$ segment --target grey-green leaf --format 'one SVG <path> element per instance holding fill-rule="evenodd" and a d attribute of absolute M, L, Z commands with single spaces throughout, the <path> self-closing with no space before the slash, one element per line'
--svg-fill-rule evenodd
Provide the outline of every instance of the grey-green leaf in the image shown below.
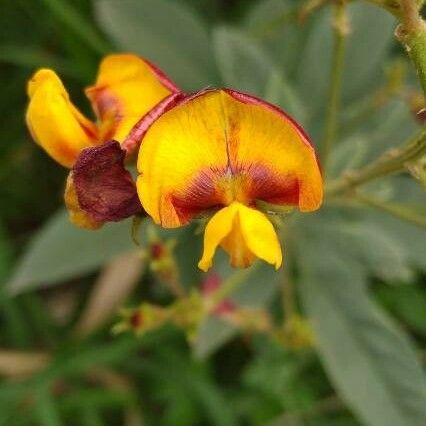
<path fill-rule="evenodd" d="M 214 67 L 210 45 L 209 36 L 205 25 L 194 11 L 178 2 L 165 0 L 99 0 L 94 2 L 97 19 L 103 30 L 107 33 L 120 49 L 140 54 L 153 61 L 184 90 L 199 90 L 204 86 L 214 83 Z"/>
<path fill-rule="evenodd" d="M 14 294 L 30 289 L 51 286 L 64 280 L 76 277 L 93 271 L 113 257 L 134 248 L 130 235 L 130 224 L 126 221 L 116 224 L 109 224 L 96 231 L 82 230 L 69 223 L 67 211 L 61 210 L 50 219 L 47 223 L 34 237 L 18 264 L 8 285 L 9 291 Z"/>
<path fill-rule="evenodd" d="M 255 3 L 244 18 L 243 26 L 247 32 L 259 41 L 273 58 L 275 63 L 285 72 L 287 76 L 293 78 L 300 60 L 301 53 L 304 47 L 306 38 L 310 30 L 311 20 L 300 23 L 296 16 L 299 7 L 298 3 L 291 0 L 264 0 Z"/>
<path fill-rule="evenodd" d="M 373 85 L 378 82 L 378 78 L 383 74 L 383 64 L 390 53 L 394 39 L 394 29 L 396 25 L 395 19 L 388 13 L 384 13 L 381 9 L 369 4 L 353 3 L 348 5 L 348 11 L 350 30 L 348 37 L 346 50 L 345 65 L 343 77 L 343 95 L 346 101 L 350 101 L 355 97 L 361 94 L 366 94 Z"/>
<path fill-rule="evenodd" d="M 318 349 L 325 367 L 339 394 L 364 424 L 371 426 L 421 426 L 426 424 L 426 384 L 424 374 L 411 343 L 403 331 L 386 316 L 384 312 L 369 299 L 364 275 L 360 269 L 354 268 L 339 256 L 339 252 L 332 247 L 317 229 L 314 233 L 308 231 L 299 243 L 300 264 L 302 271 L 301 293 L 305 308 L 314 328 Z M 326 261 L 317 254 L 322 252 L 328 254 Z"/>
<path fill-rule="evenodd" d="M 284 73 L 278 70 L 274 62 L 268 54 L 256 40 L 239 30 L 227 27 L 217 27 L 213 33 L 213 42 L 214 52 L 220 74 L 225 85 L 241 91 L 256 95 L 280 106 L 297 119 L 303 121 L 305 117 L 304 108 L 295 91 L 288 81 Z"/>

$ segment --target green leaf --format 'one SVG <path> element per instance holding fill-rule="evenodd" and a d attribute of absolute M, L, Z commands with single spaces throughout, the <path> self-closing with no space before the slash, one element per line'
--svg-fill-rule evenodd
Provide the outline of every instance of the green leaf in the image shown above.
<path fill-rule="evenodd" d="M 251 35 L 261 42 L 264 47 L 277 64 L 289 77 L 294 78 L 294 75 L 300 62 L 300 56 L 305 45 L 306 38 L 310 30 L 311 24 L 311 20 L 302 24 L 296 18 L 297 9 L 299 5 L 293 1 L 289 0 L 263 0 L 255 3 L 249 11 L 244 19 L 243 25 L 245 30 Z"/>
<path fill-rule="evenodd" d="M 38 232 L 30 243 L 26 251 L 20 260 L 8 285 L 9 291 L 14 294 L 31 289 L 54 285 L 62 281 L 92 272 L 114 256 L 134 248 L 130 235 L 130 225 L 127 221 L 116 224 L 109 224 L 96 231 L 90 231 L 77 228 L 68 221 L 68 212 L 61 210 L 51 218 L 43 228 Z"/>
<path fill-rule="evenodd" d="M 75 35 L 79 37 L 84 44 L 91 47 L 95 52 L 103 55 L 108 51 L 110 47 L 99 35 L 90 21 L 88 21 L 84 15 L 80 12 L 78 8 L 73 6 L 72 3 L 67 0 L 63 0 L 59 2 L 55 0 L 40 0 L 43 4 L 59 22 L 73 31 Z"/>
<path fill-rule="evenodd" d="M 11 253 L 11 249 L 10 244 L 3 230 L 2 225 L 0 221 L 0 280 L 4 280 L 9 272 L 12 258 Z"/>
<path fill-rule="evenodd" d="M 326 237 L 330 247 L 328 252 L 319 251 L 315 257 L 323 262 L 328 262 L 329 252 L 336 255 L 349 265 L 351 269 L 361 273 L 364 277 L 375 276 L 389 282 L 403 281 L 405 282 L 412 278 L 414 271 L 411 255 L 406 246 L 403 235 L 397 235 L 384 226 L 386 216 L 381 212 L 377 217 L 378 221 L 373 221 L 375 211 L 369 208 L 346 209 L 328 209 L 324 207 L 321 213 L 312 218 L 299 219 L 295 228 L 297 235 L 304 236 L 305 227 L 312 223 L 317 223 Z"/>
<path fill-rule="evenodd" d="M 357 214 L 360 224 L 365 231 L 358 234 L 359 244 L 356 244 L 364 254 L 365 263 L 371 265 L 379 259 L 383 262 L 377 262 L 378 268 L 373 268 L 373 273 L 381 269 L 383 273 L 377 275 L 384 280 L 399 280 L 407 282 L 412 275 L 421 271 L 426 271 L 426 257 L 424 253 L 424 233 L 419 226 L 391 215 L 378 209 L 369 207 L 358 210 Z M 369 185 L 369 190 L 376 192 L 378 197 L 388 203 L 400 205 L 406 209 L 414 211 L 419 216 L 424 215 L 426 211 L 426 204 L 424 200 L 424 189 L 408 176 L 396 176 L 382 181 L 379 185 L 373 183 Z M 374 244 L 380 240 L 384 243 L 380 246 Z M 396 256 L 387 256 L 393 252 Z"/>
<path fill-rule="evenodd" d="M 426 289 L 419 284 L 418 286 L 414 285 L 387 286 L 383 285 L 376 290 L 379 298 L 389 309 L 394 314 L 409 327 L 413 329 L 418 333 L 426 337 L 426 312 L 425 308 L 426 304 Z"/>
<path fill-rule="evenodd" d="M 201 324 L 196 336 L 193 346 L 194 353 L 197 358 L 203 359 L 209 356 L 236 336 L 238 332 L 237 328 L 226 322 L 226 321 L 214 316 L 208 318 Z"/>
<path fill-rule="evenodd" d="M 266 52 L 255 40 L 238 30 L 226 27 L 217 27 L 213 33 L 213 43 L 215 56 L 224 84 L 235 89 L 262 97 L 271 102 L 280 105 L 299 120 L 304 120 L 304 109 L 296 93 L 289 83 L 284 73 L 278 71 L 275 65 Z"/>
<path fill-rule="evenodd" d="M 351 33 L 350 31 L 347 40 L 342 92 L 344 100 L 350 101 L 354 98 L 367 93 L 379 79 L 383 73 L 383 65 L 391 52 L 392 45 L 394 42 L 394 30 L 396 25 L 395 18 L 390 14 L 375 6 L 364 3 L 350 3 L 348 6 L 348 15 Z"/>
<path fill-rule="evenodd" d="M 214 83 L 214 70 L 209 38 L 206 26 L 194 12 L 179 2 L 163 0 L 100 0 L 94 2 L 95 9 L 98 21 L 103 30 L 107 33 L 120 49 L 141 54 L 154 62 L 160 67 L 185 90 L 198 90 L 207 85 Z"/>
<path fill-rule="evenodd" d="M 406 258 L 406 262 L 410 265 L 412 269 L 416 268 L 421 271 L 426 271 L 426 258 L 424 249 L 425 245 L 425 238 L 424 233 L 416 225 L 409 223 L 377 210 L 370 209 L 365 212 L 365 220 L 370 222 L 372 228 L 381 227 L 389 236 L 391 238 L 398 242 L 398 245 L 404 250 Z"/>
<path fill-rule="evenodd" d="M 393 18 L 378 8 L 370 5 L 356 3 L 348 5 L 348 12 L 351 31 L 346 41 L 344 71 L 342 82 L 342 99 L 353 104 L 354 98 L 360 98 L 370 92 L 372 88 L 377 84 L 382 72 L 381 66 L 389 55 L 392 46 L 394 22 Z M 303 49 L 299 55 L 299 63 L 297 75 L 298 87 L 304 100 L 310 103 L 313 113 L 323 113 L 323 109 L 328 98 L 329 84 L 333 46 L 333 40 L 331 8 L 324 8 L 312 17 L 312 28 L 308 33 Z"/>
<path fill-rule="evenodd" d="M 55 71 L 67 76 L 83 80 L 81 73 L 78 66 L 70 61 L 52 54 L 40 47 L 30 46 L 15 44 L 0 44 L 0 61 L 24 68 L 30 69 L 31 71 L 37 68 L 43 67 L 55 69 Z"/>
<path fill-rule="evenodd" d="M 302 98 L 309 107 L 309 111 L 312 116 L 318 112 L 323 116 L 328 99 L 327 93 L 328 93 L 332 55 L 332 41 L 331 18 L 330 8 L 323 8 L 312 17 L 312 22 L 311 27 L 305 38 L 305 42 L 299 56 L 296 77 L 297 87 Z"/>
<path fill-rule="evenodd" d="M 36 403 L 34 408 L 35 410 L 35 415 L 38 419 L 40 425 L 45 426 L 60 426 L 62 422 L 61 421 L 55 402 L 48 389 L 41 389 L 39 387 L 37 393 Z"/>
<path fill-rule="evenodd" d="M 312 323 L 316 337 L 318 350 L 325 368 L 340 395 L 364 424 L 371 426 L 420 426 L 426 424 L 426 386 L 424 374 L 415 353 L 413 346 L 405 334 L 368 298 L 364 273 L 340 256 L 340 251 L 331 245 L 318 222 L 311 227 L 305 227 L 305 235 L 298 238 L 298 250 L 302 275 L 300 289 L 306 311 Z M 319 256 L 322 252 L 327 256 Z"/>
<path fill-rule="evenodd" d="M 351 246 L 347 253 L 352 255 L 358 259 L 364 267 L 367 273 L 371 273 L 385 281 L 395 281 L 400 280 L 406 282 L 412 278 L 413 272 L 405 249 L 397 238 L 391 234 L 378 223 L 372 223 L 366 219 L 361 221 L 350 223 L 346 222 L 336 223 L 334 226 L 339 228 L 340 240 Z"/>
<path fill-rule="evenodd" d="M 255 41 L 236 29 L 228 27 L 219 27 L 214 29 L 213 34 L 213 43 L 215 56 L 223 81 L 226 85 L 238 90 L 260 96 L 264 96 L 270 75 L 274 72 L 272 63 L 269 58 L 261 48 Z"/>

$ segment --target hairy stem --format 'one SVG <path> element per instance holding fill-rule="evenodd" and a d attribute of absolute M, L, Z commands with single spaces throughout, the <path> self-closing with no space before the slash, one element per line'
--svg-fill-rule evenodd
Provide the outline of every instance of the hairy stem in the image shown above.
<path fill-rule="evenodd" d="M 242 269 L 235 272 L 228 278 L 224 282 L 214 293 L 211 298 L 212 306 L 215 306 L 221 302 L 233 293 L 241 284 L 245 283 L 246 279 L 260 266 L 260 262 L 256 262 L 252 267 L 246 269 Z"/>
<path fill-rule="evenodd" d="M 380 177 L 400 172 L 404 170 L 407 163 L 412 161 L 420 157 L 426 153 L 426 130 L 424 129 L 415 136 L 399 148 L 392 149 L 383 154 L 378 160 L 357 171 L 352 171 L 346 172 L 339 178 L 329 183 L 326 187 L 326 195 L 329 197 L 341 194 L 360 185 Z"/>
<path fill-rule="evenodd" d="M 415 0 L 400 0 L 400 16 L 401 22 L 396 31 L 396 36 L 405 47 L 414 65 L 425 95 L 426 93 L 426 24 L 419 13 L 419 3 Z"/>
<path fill-rule="evenodd" d="M 399 7 L 398 0 L 390 1 L 392 0 L 365 0 L 368 2 L 376 5 L 385 9 L 392 14 L 397 17 L 399 16 Z"/>
<path fill-rule="evenodd" d="M 295 314 L 296 310 L 295 301 L 294 286 L 292 281 L 290 277 L 290 273 L 288 268 L 284 268 L 283 274 L 283 278 L 281 282 L 282 303 L 284 311 L 284 318 L 288 320 L 290 318 Z"/>
<path fill-rule="evenodd" d="M 391 203 L 388 203 L 370 195 L 365 193 L 359 193 L 359 192 L 355 194 L 355 199 L 364 204 L 380 210 L 384 211 L 389 214 L 400 219 L 410 222 L 422 228 L 426 228 L 426 217 L 418 214 L 418 213 L 406 207 Z"/>

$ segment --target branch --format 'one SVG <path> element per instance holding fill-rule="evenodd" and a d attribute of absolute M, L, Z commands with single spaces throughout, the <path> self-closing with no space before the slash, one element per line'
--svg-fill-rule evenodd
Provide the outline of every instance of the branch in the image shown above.
<path fill-rule="evenodd" d="M 426 217 L 404 206 L 392 203 L 388 203 L 370 195 L 365 193 L 359 193 L 359 192 L 355 194 L 356 201 L 357 200 L 364 204 L 383 211 L 399 219 L 410 222 L 422 228 L 426 228 Z"/>
<path fill-rule="evenodd" d="M 397 37 L 406 49 L 414 65 L 424 92 L 426 95 L 426 24 L 419 13 L 419 3 L 415 0 L 400 0 L 400 15 L 401 23 L 397 28 L 395 33 Z"/>
<path fill-rule="evenodd" d="M 256 262 L 254 265 L 249 268 L 239 270 L 235 272 L 229 277 L 225 280 L 223 284 L 212 294 L 211 301 L 213 307 L 216 306 L 229 296 L 234 293 L 237 288 L 241 285 L 245 283 L 248 277 L 257 270 L 260 265 L 260 262 Z"/>
<path fill-rule="evenodd" d="M 403 171 L 408 163 L 420 157 L 426 153 L 426 130 L 424 129 L 415 136 L 399 148 L 389 150 L 385 153 L 376 161 L 357 171 L 352 171 L 346 172 L 339 178 L 329 183 L 326 187 L 326 194 L 328 197 L 335 196 L 352 189 L 360 185 L 383 176 L 389 175 Z"/>
<path fill-rule="evenodd" d="M 340 102 L 342 77 L 343 71 L 345 52 L 345 42 L 349 29 L 348 21 L 346 11 L 346 0 L 339 0 L 334 7 L 334 19 L 333 23 L 334 29 L 334 45 L 329 94 L 329 103 L 327 113 L 326 122 L 322 144 L 322 154 L 321 158 L 324 169 L 326 170 L 328 158 L 337 135 L 338 125 L 338 114 Z"/>

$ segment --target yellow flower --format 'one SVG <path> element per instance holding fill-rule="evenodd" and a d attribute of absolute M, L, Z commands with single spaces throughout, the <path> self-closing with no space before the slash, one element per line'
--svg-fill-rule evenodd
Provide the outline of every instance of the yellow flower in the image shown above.
<path fill-rule="evenodd" d="M 113 54 L 105 57 L 101 63 L 96 82 L 93 86 L 87 88 L 85 92 L 90 101 L 98 120 L 96 124 L 87 118 L 75 107 L 59 77 L 51 69 L 39 69 L 29 81 L 27 89 L 29 101 L 26 117 L 27 124 L 34 140 L 54 159 L 62 165 L 69 168 L 73 166 L 83 148 L 91 147 L 112 139 L 122 142 L 136 122 L 162 99 L 178 90 L 158 69 L 143 58 L 130 54 Z"/>
<path fill-rule="evenodd" d="M 299 125 L 282 111 L 272 105 L 251 96 L 227 89 L 204 91 L 180 101 L 157 118 L 146 131 L 139 152 L 137 189 L 143 207 L 156 223 L 169 228 L 183 226 L 195 217 L 207 212 L 215 212 L 205 228 L 203 255 L 198 266 L 205 271 L 210 268 L 215 251 L 219 245 L 230 255 L 232 266 L 247 267 L 258 257 L 279 268 L 282 262 L 282 252 L 274 227 L 265 214 L 257 209 L 257 201 L 281 205 L 298 207 L 303 213 L 320 208 L 323 194 L 323 183 L 315 152 L 306 135 Z"/>
<path fill-rule="evenodd" d="M 63 166 L 76 169 L 68 176 L 65 194 L 65 202 L 70 214 L 70 220 L 78 226 L 91 229 L 97 229 L 107 220 L 120 220 L 138 209 L 135 203 L 133 208 L 128 208 L 132 198 L 132 190 L 136 194 L 130 175 L 124 168 L 123 161 L 125 154 L 120 152 L 120 147 L 105 143 L 113 139 L 121 144 L 123 150 L 130 153 L 136 145 L 133 141 L 124 143 L 129 132 L 139 119 L 172 94 L 178 94 L 179 90 L 160 70 L 143 58 L 130 54 L 111 54 L 102 60 L 95 85 L 87 88 L 85 92 L 91 103 L 97 119 L 96 123 L 88 119 L 75 107 L 59 77 L 51 69 L 39 69 L 28 82 L 29 103 L 26 115 L 27 125 L 35 141 L 54 159 Z M 79 157 L 82 150 L 91 147 L 99 147 L 85 158 Z M 121 181 L 121 185 L 111 182 L 113 178 Z M 82 168 L 78 163 L 78 159 L 87 166 Z"/>

